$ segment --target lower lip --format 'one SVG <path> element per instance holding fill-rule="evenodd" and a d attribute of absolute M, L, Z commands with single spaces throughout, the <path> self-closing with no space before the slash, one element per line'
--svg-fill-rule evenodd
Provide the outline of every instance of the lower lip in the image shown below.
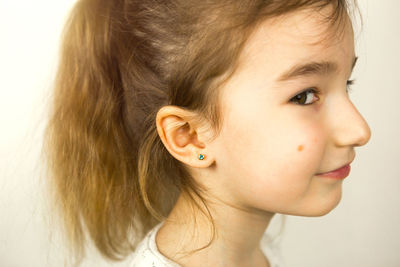
<path fill-rule="evenodd" d="M 325 173 L 317 174 L 319 176 L 327 178 L 339 179 L 343 179 L 347 177 L 349 174 L 351 169 L 350 165 L 347 165 L 343 167 L 334 171 Z"/>

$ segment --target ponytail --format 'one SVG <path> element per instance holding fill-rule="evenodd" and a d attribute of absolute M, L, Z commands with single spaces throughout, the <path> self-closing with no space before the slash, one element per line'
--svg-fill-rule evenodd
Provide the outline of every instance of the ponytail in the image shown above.
<path fill-rule="evenodd" d="M 135 129 L 129 128 L 127 112 L 126 93 L 121 75 L 122 67 L 118 59 L 123 53 L 117 45 L 119 30 L 112 19 L 118 1 L 103 1 L 91 0 L 77 2 L 72 11 L 65 26 L 59 65 L 54 88 L 51 113 L 46 132 L 45 145 L 50 173 L 51 190 L 54 196 L 55 206 L 62 216 L 69 242 L 79 260 L 84 257 L 85 230 L 104 256 L 116 260 L 121 259 L 132 251 L 145 232 L 157 222 L 146 208 L 137 176 L 137 168 L 139 144 L 138 139 L 145 126 L 145 111 L 135 113 Z M 150 131 L 148 140 L 144 142 L 145 151 L 150 151 L 156 139 L 155 125 L 148 123 Z M 162 209 L 167 211 L 169 206 Z"/>

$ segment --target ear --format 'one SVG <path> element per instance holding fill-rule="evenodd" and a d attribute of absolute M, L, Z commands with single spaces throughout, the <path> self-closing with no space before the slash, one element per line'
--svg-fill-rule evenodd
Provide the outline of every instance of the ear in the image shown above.
<path fill-rule="evenodd" d="M 202 168 L 210 166 L 214 162 L 214 158 L 207 149 L 206 143 L 204 143 L 203 138 L 199 134 L 200 125 L 196 125 L 195 114 L 189 111 L 183 109 L 176 106 L 169 105 L 161 108 L 158 112 L 156 118 L 157 132 L 164 145 L 171 155 L 180 161 L 194 167 Z M 204 155 L 204 159 L 200 161 L 199 156 L 200 154 Z"/>

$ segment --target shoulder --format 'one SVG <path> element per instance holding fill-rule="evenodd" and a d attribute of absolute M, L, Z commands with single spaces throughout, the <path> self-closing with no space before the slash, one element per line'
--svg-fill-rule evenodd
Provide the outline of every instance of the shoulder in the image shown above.
<path fill-rule="evenodd" d="M 158 251 L 157 246 L 155 240 L 155 236 L 159 228 L 161 227 L 162 223 L 160 223 L 153 228 L 138 245 L 135 251 L 132 256 L 132 260 L 130 262 L 129 267 L 179 267 L 179 265 L 171 261 L 165 257 Z"/>
<path fill-rule="evenodd" d="M 271 267 L 283 267 L 287 266 L 282 256 L 280 247 L 281 243 L 281 236 L 276 237 L 272 238 L 269 234 L 265 233 L 262 238 L 261 241 L 261 249 L 269 260 Z"/>
<path fill-rule="evenodd" d="M 166 265 L 159 261 L 159 259 L 152 253 L 150 249 L 145 246 L 141 242 L 141 246 L 137 248 L 133 255 L 132 261 L 130 262 L 129 267 L 165 267 Z"/>

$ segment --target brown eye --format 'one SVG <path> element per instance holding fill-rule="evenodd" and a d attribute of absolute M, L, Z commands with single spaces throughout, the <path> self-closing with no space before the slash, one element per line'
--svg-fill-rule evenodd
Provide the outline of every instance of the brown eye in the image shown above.
<path fill-rule="evenodd" d="M 290 100 L 290 101 L 295 103 L 298 105 L 310 105 L 314 103 L 315 102 L 312 102 L 315 97 L 312 97 L 319 94 L 319 91 L 313 88 L 311 88 L 297 95 Z M 318 97 L 317 100 L 319 99 Z"/>

